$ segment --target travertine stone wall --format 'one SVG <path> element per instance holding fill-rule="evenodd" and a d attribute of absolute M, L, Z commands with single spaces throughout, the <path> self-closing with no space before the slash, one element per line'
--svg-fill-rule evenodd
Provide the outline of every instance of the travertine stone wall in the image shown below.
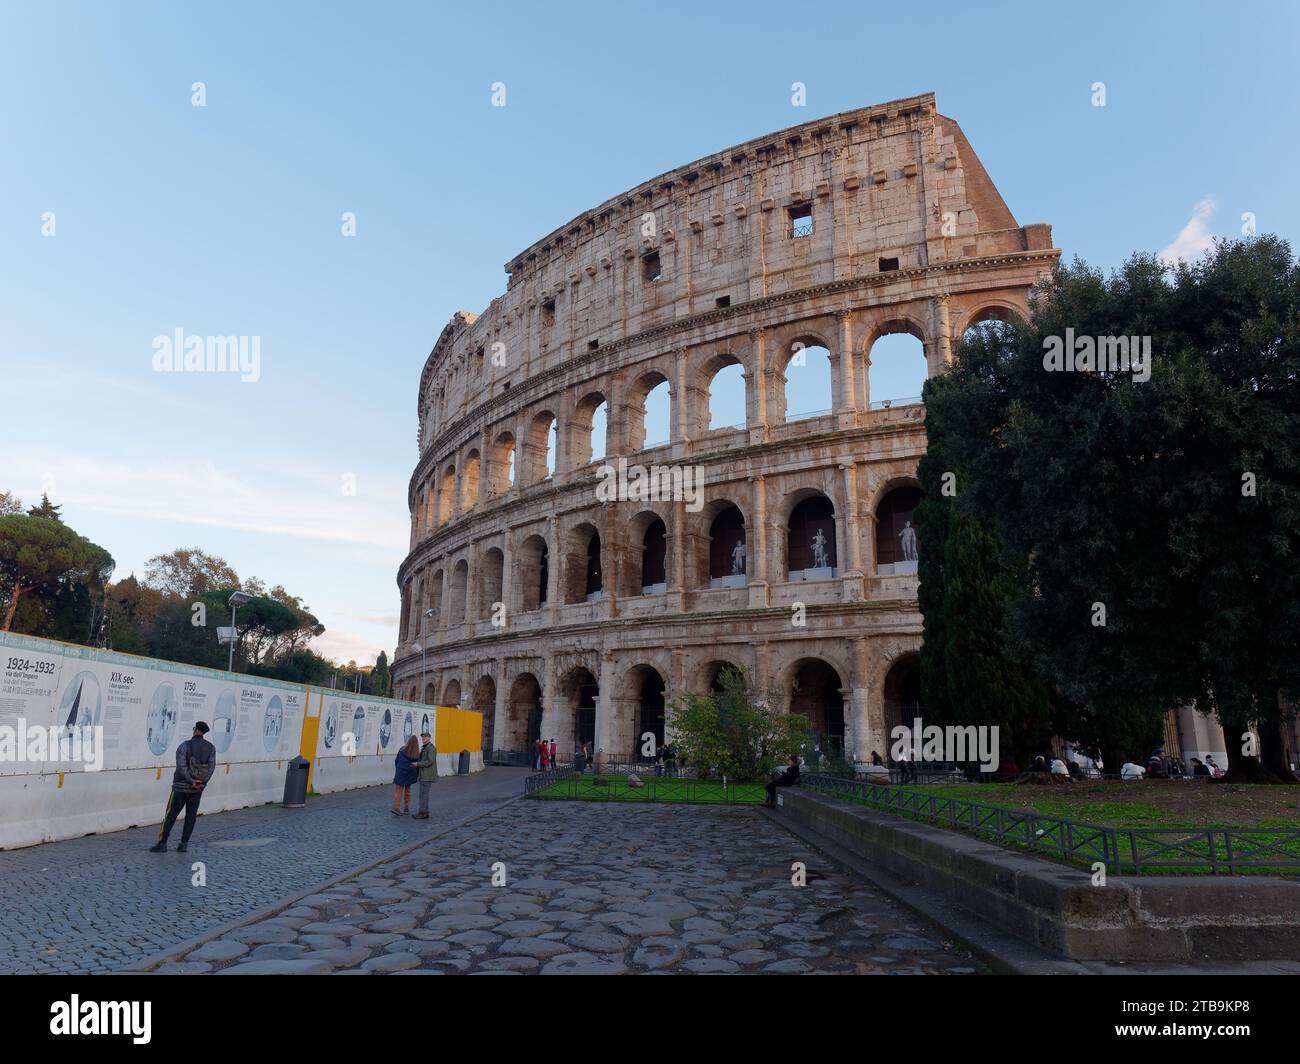
<path fill-rule="evenodd" d="M 908 332 L 922 341 L 929 375 L 943 372 L 961 333 L 978 321 L 1027 313 L 1030 288 L 1059 259 L 1047 225 L 1018 226 L 956 123 L 937 114 L 930 93 L 814 121 L 743 144 L 664 174 L 583 214 L 507 263 L 508 287 L 480 316 L 459 311 L 444 329 L 422 371 L 418 396 L 419 458 L 410 483 L 411 549 L 398 574 L 403 614 L 394 670 L 399 695 L 445 705 L 449 692 L 488 715 L 493 748 L 524 749 L 540 691 L 541 732 L 571 750 L 581 705 L 595 699 L 595 745 L 613 756 L 628 756 L 639 731 L 643 684 L 652 669 L 668 693 L 708 689 L 721 663 L 741 665 L 790 691 L 802 664 L 817 660 L 834 670 L 843 702 L 846 746 L 861 758 L 884 751 L 890 671 L 914 665 L 921 632 L 914 575 L 878 570 L 875 518 L 888 491 L 912 484 L 925 443 L 922 405 L 872 406 L 870 348 L 885 333 Z M 698 512 L 685 500 L 603 502 L 597 493 L 599 467 L 622 457 L 630 463 L 701 469 L 705 484 Z M 787 546 L 791 513 L 802 500 L 822 496 L 833 506 L 835 570 L 790 577 Z M 828 349 L 832 373 L 830 413 L 786 423 L 785 370 L 801 344 Z M 710 524 L 729 503 L 741 511 L 748 557 L 742 586 L 715 586 L 709 571 Z M 709 386 L 718 371 L 736 363 L 744 369 L 746 425 L 709 430 Z M 671 439 L 646 451 L 642 421 L 646 394 L 662 380 L 671 388 Z M 657 517 L 666 525 L 666 585 L 643 594 L 640 567 L 645 531 Z M 606 458 L 591 462 L 590 420 L 601 402 L 608 408 Z M 599 535 L 600 594 L 588 598 L 588 555 L 593 533 Z M 546 474 L 547 428 L 557 423 L 555 471 Z M 539 606 L 543 544 L 547 595 Z"/>

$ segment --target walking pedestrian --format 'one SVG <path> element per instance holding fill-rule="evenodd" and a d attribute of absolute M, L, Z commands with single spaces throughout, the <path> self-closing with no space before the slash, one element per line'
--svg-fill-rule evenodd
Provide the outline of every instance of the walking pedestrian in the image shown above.
<path fill-rule="evenodd" d="M 557 763 L 557 745 L 555 740 L 553 737 L 549 743 L 549 758 L 551 766 L 555 767 Z"/>
<path fill-rule="evenodd" d="M 437 750 L 428 731 L 423 731 L 420 737 L 421 746 L 420 753 L 416 766 L 418 777 L 418 811 L 412 819 L 429 819 L 429 803 L 430 789 L 437 778 Z"/>
<path fill-rule="evenodd" d="M 394 791 L 392 812 L 394 816 L 409 815 L 411 800 L 410 796 L 411 786 L 417 778 L 416 762 L 420 756 L 420 746 L 415 737 L 411 736 L 395 757 Z"/>
<path fill-rule="evenodd" d="M 196 721 L 190 740 L 180 743 L 176 752 L 176 764 L 169 801 L 157 843 L 151 848 L 151 852 L 160 853 L 166 852 L 168 838 L 182 809 L 185 813 L 182 836 L 177 852 L 186 851 L 197 820 L 199 803 L 205 787 L 215 772 L 217 748 L 203 737 L 211 730 L 204 721 Z"/>

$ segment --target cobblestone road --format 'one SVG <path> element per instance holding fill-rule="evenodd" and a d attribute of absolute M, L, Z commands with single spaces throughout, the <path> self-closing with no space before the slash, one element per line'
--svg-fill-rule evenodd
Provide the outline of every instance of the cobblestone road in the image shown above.
<path fill-rule="evenodd" d="M 410 853 L 310 897 L 297 905 L 198 947 L 161 972 L 409 974 L 478 973 L 824 973 L 959 974 L 983 971 L 979 964 L 884 895 L 841 870 L 755 810 L 701 807 L 625 806 L 524 800 L 450 831 Z M 791 864 L 803 860 L 810 872 L 807 887 L 791 885 Z M 506 885 L 492 886 L 492 865 L 505 864 Z"/>
<path fill-rule="evenodd" d="M 484 811 L 520 793 L 524 770 L 490 769 L 472 776 L 441 779 L 433 789 L 429 822 L 390 815 L 391 788 L 369 788 L 312 798 L 301 811 L 262 806 L 201 816 L 188 854 L 173 852 L 182 826 L 178 823 L 171 840 L 173 851 L 161 856 L 146 852 L 157 838 L 157 825 L 0 853 L 0 974 L 111 972 L 385 855 L 414 840 Z M 197 861 L 206 865 L 207 887 L 191 886 L 191 865 Z"/>

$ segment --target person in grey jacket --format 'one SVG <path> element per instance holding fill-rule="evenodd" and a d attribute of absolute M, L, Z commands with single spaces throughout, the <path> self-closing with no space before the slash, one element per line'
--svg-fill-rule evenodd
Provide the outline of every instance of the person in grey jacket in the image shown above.
<path fill-rule="evenodd" d="M 214 774 L 216 765 L 216 747 L 204 738 L 210 729 L 204 721 L 198 721 L 195 725 L 192 737 L 178 746 L 176 753 L 176 764 L 170 797 L 158 841 L 150 850 L 156 853 L 166 852 L 168 838 L 182 809 L 185 813 L 181 842 L 177 848 L 177 853 L 186 851 L 197 820 L 199 802 L 206 786 Z"/>
<path fill-rule="evenodd" d="M 418 811 L 411 819 L 429 819 L 429 803 L 430 789 L 437 778 L 437 750 L 428 731 L 423 731 L 420 737 L 422 747 L 419 758 L 415 763 L 418 773 Z"/>

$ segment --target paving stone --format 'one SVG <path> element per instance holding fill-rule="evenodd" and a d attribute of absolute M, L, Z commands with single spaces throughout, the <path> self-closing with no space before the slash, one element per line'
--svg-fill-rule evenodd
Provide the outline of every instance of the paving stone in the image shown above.
<path fill-rule="evenodd" d="M 498 917 L 485 915 L 465 914 L 447 914 L 438 916 L 427 922 L 424 927 L 429 930 L 459 931 L 489 928 L 494 926 L 501 922 Z"/>
<path fill-rule="evenodd" d="M 342 937 L 320 934 L 299 935 L 298 940 L 312 950 L 328 949 L 337 949 L 346 948 L 347 943 Z"/>
<path fill-rule="evenodd" d="M 574 952 L 572 947 L 566 944 L 539 938 L 520 938 L 506 941 L 498 949 L 498 955 L 511 955 L 528 956 L 538 958 L 549 958 Z"/>
<path fill-rule="evenodd" d="M 507 937 L 529 937 L 554 931 L 554 923 L 545 921 L 525 919 L 512 919 L 497 925 L 492 929 L 496 932 Z"/>
<path fill-rule="evenodd" d="M 229 932 L 226 937 L 251 945 L 270 943 L 288 943 L 294 941 L 296 935 L 294 930 L 279 926 L 259 924 L 236 928 Z"/>
<path fill-rule="evenodd" d="M 563 954 L 555 957 L 544 965 L 541 970 L 541 975 L 619 975 L 627 971 L 626 966 L 621 958 L 580 952 Z"/>
<path fill-rule="evenodd" d="M 722 958 L 696 958 L 685 961 L 681 967 L 686 970 L 698 974 L 730 974 L 740 970 L 740 966 L 733 961 Z"/>
<path fill-rule="evenodd" d="M 350 942 L 351 946 L 372 949 L 382 948 L 392 942 L 399 941 L 402 936 L 394 932 L 382 933 L 364 932 L 351 937 Z"/>
<path fill-rule="evenodd" d="M 482 960 L 477 967 L 479 971 L 496 970 L 526 972 L 535 971 L 540 968 L 541 963 L 537 958 L 522 956 L 497 956 Z"/>
<path fill-rule="evenodd" d="M 421 967 L 422 962 L 421 958 L 412 953 L 387 953 L 372 957 L 361 964 L 361 968 L 368 971 L 381 972 L 395 972 L 405 969 Z"/>
<path fill-rule="evenodd" d="M 621 952 L 629 946 L 630 940 L 626 937 L 606 932 L 589 931 L 568 933 L 564 939 L 575 951 L 600 953 L 609 952 Z"/>
<path fill-rule="evenodd" d="M 290 959 L 302 955 L 308 951 L 308 946 L 292 942 L 290 943 L 270 943 L 257 946 L 248 955 L 250 960 L 277 959 Z"/>
<path fill-rule="evenodd" d="M 633 955 L 633 963 L 639 966 L 652 969 L 668 968 L 678 964 L 684 956 L 684 950 L 677 942 L 668 938 L 645 939 Z"/>
<path fill-rule="evenodd" d="M 502 941 L 502 936 L 491 931 L 479 930 L 472 930 L 450 935 L 447 941 L 462 946 L 473 947 L 485 947 L 497 944 Z M 420 945 L 428 945 L 426 942 Z"/>
<path fill-rule="evenodd" d="M 212 971 L 213 964 L 197 961 L 167 962 L 152 970 L 155 974 L 164 975 L 190 975 L 205 974 Z"/>
<path fill-rule="evenodd" d="M 297 959 L 251 961 L 238 964 L 220 971 L 219 975 L 291 975 L 324 974 L 332 971 L 332 966 L 328 961 L 318 958 L 295 958 Z"/>
<path fill-rule="evenodd" d="M 778 959 L 775 953 L 767 950 L 751 948 L 738 951 L 730 954 L 730 959 L 739 964 L 746 966 L 775 961 Z"/>
<path fill-rule="evenodd" d="M 801 974 L 813 971 L 812 967 L 807 961 L 795 958 L 791 958 L 774 962 L 766 966 L 763 970 L 769 972 L 787 974 Z"/>
<path fill-rule="evenodd" d="M 346 968 L 358 965 L 370 956 L 370 951 L 363 948 L 328 949 L 316 950 L 301 955 L 301 959 L 322 961 L 340 968 Z"/>
<path fill-rule="evenodd" d="M 202 962 L 224 962 L 240 957 L 249 952 L 251 948 L 248 944 L 228 939 L 220 939 L 205 943 L 189 953 L 185 959 L 189 961 Z"/>

